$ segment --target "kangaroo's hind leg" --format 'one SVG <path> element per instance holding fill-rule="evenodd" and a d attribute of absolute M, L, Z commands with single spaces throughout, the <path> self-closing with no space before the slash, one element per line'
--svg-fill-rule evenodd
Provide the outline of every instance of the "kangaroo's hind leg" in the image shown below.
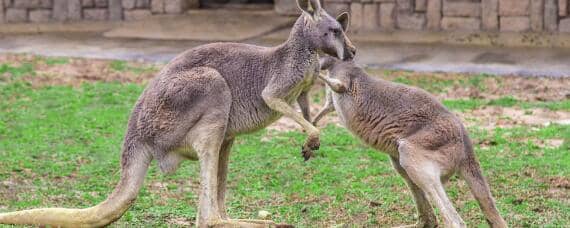
<path fill-rule="evenodd" d="M 441 179 L 443 170 L 438 163 L 438 162 L 429 158 L 439 153 L 435 151 L 426 150 L 420 146 L 414 145 L 404 140 L 400 140 L 398 149 L 400 157 L 399 158 L 399 162 L 410 178 L 413 183 L 417 185 L 420 189 L 426 193 L 427 197 L 435 207 L 439 209 L 444 221 L 444 227 L 462 227 L 460 228 L 466 227 L 464 222 L 453 206 L 444 189 Z"/>
<path fill-rule="evenodd" d="M 234 140 L 234 138 L 226 138 L 222 144 L 219 154 L 218 169 L 218 187 L 217 198 L 219 206 L 220 213 L 223 219 L 228 219 L 227 210 L 225 203 L 225 197 L 227 189 L 227 181 L 228 169 L 230 153 Z"/>
<path fill-rule="evenodd" d="M 407 173 L 404 169 L 399 163 L 398 159 L 394 157 L 391 157 L 391 161 L 393 166 L 398 173 L 404 178 L 412 193 L 414 200 L 416 204 L 419 216 L 419 220 L 417 224 L 406 226 L 400 226 L 403 227 L 433 228 L 438 226 L 437 219 L 425 193 L 411 180 Z"/>

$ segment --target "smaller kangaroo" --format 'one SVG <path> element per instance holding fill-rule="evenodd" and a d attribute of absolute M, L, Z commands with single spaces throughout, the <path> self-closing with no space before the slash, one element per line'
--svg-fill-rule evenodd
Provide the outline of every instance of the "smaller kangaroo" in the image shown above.
<path fill-rule="evenodd" d="M 394 168 L 404 178 L 412 192 L 419 215 L 419 222 L 409 227 L 437 227 L 438 223 L 431 205 L 437 207 L 443 217 L 445 227 L 467 227 L 446 195 L 443 184 L 457 171 L 466 181 L 479 204 L 491 227 L 507 227 L 506 223 L 500 215 L 496 207 L 488 185 L 482 174 L 481 169 L 473 151 L 473 147 L 467 132 L 461 121 L 449 111 L 433 96 L 424 90 L 375 78 L 369 76 L 352 61 L 340 61 L 324 56 L 320 62 L 322 70 L 329 70 L 329 76 L 319 76 L 327 85 L 327 95 L 325 105 L 319 112 L 313 122 L 314 126 L 326 114 L 336 110 L 344 126 L 366 143 L 378 150 L 386 152 L 390 157 Z"/>

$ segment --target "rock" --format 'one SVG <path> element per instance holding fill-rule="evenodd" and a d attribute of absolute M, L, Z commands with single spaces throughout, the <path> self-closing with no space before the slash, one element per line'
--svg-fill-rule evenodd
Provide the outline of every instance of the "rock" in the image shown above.
<path fill-rule="evenodd" d="M 46 9 L 51 9 L 52 7 L 52 0 L 40 0 L 40 7 Z"/>
<path fill-rule="evenodd" d="M 570 33 L 570 18 L 566 18 L 561 20 L 560 19 L 559 30 L 561 32 L 566 33 Z M 570 94 L 567 94 L 566 96 L 569 100 L 570 98 Z"/>
<path fill-rule="evenodd" d="M 380 27 L 384 29 L 391 30 L 395 29 L 396 27 L 395 7 L 395 3 L 381 3 L 380 6 L 379 13 Z"/>
<path fill-rule="evenodd" d="M 127 9 L 127 10 L 134 9 L 136 5 L 136 0 L 122 0 L 122 8 Z"/>
<path fill-rule="evenodd" d="M 415 0 L 415 11 L 418 12 L 425 12 L 427 9 L 427 0 Z"/>
<path fill-rule="evenodd" d="M 335 17 L 339 15 L 344 12 L 350 12 L 350 5 L 349 3 L 339 2 L 326 2 L 325 6 L 324 4 L 324 8 L 331 16 Z"/>
<path fill-rule="evenodd" d="M 544 27 L 544 0 L 531 0 L 530 11 L 530 26 L 532 31 L 543 31 Z"/>
<path fill-rule="evenodd" d="M 529 16 L 530 0 L 500 0 L 499 3 L 499 15 L 504 16 Z"/>
<path fill-rule="evenodd" d="M 170 14 L 181 14 L 185 12 L 188 8 L 188 2 L 185 0 L 168 0 L 166 1 L 165 2 L 165 13 Z"/>
<path fill-rule="evenodd" d="M 530 30 L 530 21 L 529 17 L 522 17 L 518 16 L 516 17 L 501 17 L 500 20 L 500 27 L 501 31 L 512 32 L 524 32 Z"/>
<path fill-rule="evenodd" d="M 443 17 L 442 21 L 441 22 L 441 26 L 443 30 L 452 31 L 476 31 L 480 29 L 481 27 L 481 19 L 477 18 L 469 17 Z"/>
<path fill-rule="evenodd" d="M 82 18 L 82 13 L 81 0 L 68 0 L 67 7 L 68 5 L 67 19 L 70 20 L 81 20 Z"/>
<path fill-rule="evenodd" d="M 568 0 L 558 0 L 559 16 L 564 17 L 568 15 Z"/>
<path fill-rule="evenodd" d="M 27 22 L 27 11 L 26 9 L 10 8 L 8 9 L 6 9 L 5 16 L 5 21 L 8 22 L 19 23 L 23 22 Z"/>
<path fill-rule="evenodd" d="M 371 4 L 364 4 L 363 7 L 363 26 L 362 26 L 364 30 L 374 30 L 378 28 L 378 13 L 379 9 L 378 8 L 378 4 L 373 3 Z"/>
<path fill-rule="evenodd" d="M 441 22 L 442 14 L 441 9 L 442 11 L 442 0 L 428 0 L 427 8 L 426 12 L 427 20 L 427 29 L 432 30 L 439 30 L 441 26 Z"/>
<path fill-rule="evenodd" d="M 426 27 L 425 26 L 427 21 L 425 14 L 414 14 L 402 13 L 398 13 L 397 16 L 397 24 L 398 28 L 406 30 L 421 30 Z"/>
<path fill-rule="evenodd" d="M 445 16 L 460 17 L 480 17 L 481 15 L 481 4 L 478 2 L 453 2 L 449 0 L 445 0 L 443 6 L 443 15 Z"/>
<path fill-rule="evenodd" d="M 15 8 L 22 9 L 35 8 L 39 8 L 40 6 L 40 1 L 38 0 L 15 0 L 17 1 L 13 1 L 13 7 Z"/>
<path fill-rule="evenodd" d="M 4 1 L 2 0 L 0 0 L 0 24 L 4 23 L 5 21 L 4 5 Z"/>
<path fill-rule="evenodd" d="M 200 8 L 200 0 L 187 0 L 187 9 L 196 9 Z"/>
<path fill-rule="evenodd" d="M 109 0 L 108 13 L 109 11 L 109 19 L 112 20 L 122 20 L 123 18 L 123 12 L 121 0 Z"/>
<path fill-rule="evenodd" d="M 165 13 L 164 8 L 165 0 L 152 0 L 151 3 L 151 12 L 157 14 L 163 14 Z"/>
<path fill-rule="evenodd" d="M 47 22 L 51 20 L 51 10 L 44 9 L 40 9 L 38 10 L 31 10 L 29 13 L 29 18 L 30 22 Z"/>
<path fill-rule="evenodd" d="M 149 8 L 150 6 L 150 1 L 148 0 L 137 0 L 136 3 L 136 8 Z"/>
<path fill-rule="evenodd" d="M 410 13 L 414 10 L 412 0 L 396 0 L 397 6 L 398 11 L 404 12 L 408 12 Z"/>
<path fill-rule="evenodd" d="M 84 9 L 83 11 L 83 15 L 85 20 L 91 20 L 96 21 L 107 20 L 108 18 L 108 10 L 103 8 L 96 8 L 94 9 Z"/>
<path fill-rule="evenodd" d="M 85 8 L 90 8 L 95 6 L 94 0 L 82 0 L 82 6 Z"/>
<path fill-rule="evenodd" d="M 485 30 L 490 31 L 494 31 L 498 30 L 499 26 L 498 7 L 499 9 L 499 0 L 482 0 L 481 4 L 482 24 L 482 28 Z"/>
<path fill-rule="evenodd" d="M 301 10 L 298 7 L 296 1 L 286 0 L 275 0 L 274 3 L 274 8 L 276 12 L 280 15 L 297 15 L 301 14 Z M 325 5 L 327 4 L 326 2 Z"/>
<path fill-rule="evenodd" d="M 124 16 L 125 20 L 129 21 L 130 20 L 139 20 L 143 19 L 152 15 L 151 11 L 150 10 L 140 9 L 136 9 L 134 10 L 129 10 L 124 12 Z"/>
<path fill-rule="evenodd" d="M 53 0 L 52 17 L 56 20 L 58 21 L 62 21 L 67 20 L 68 9 L 67 0 Z"/>
<path fill-rule="evenodd" d="M 553 32 L 558 30 L 558 17 L 557 0 L 545 0 L 544 11 L 544 28 L 548 31 L 549 31 Z"/>
<path fill-rule="evenodd" d="M 258 218 L 261 219 L 266 219 L 270 218 L 271 214 L 271 213 L 267 211 L 262 210 L 258 212 Z"/>
<path fill-rule="evenodd" d="M 99 8 L 103 8 L 108 7 L 108 0 L 94 0 L 95 6 L 95 7 Z"/>
<path fill-rule="evenodd" d="M 351 4 L 350 13 L 350 26 L 353 28 L 352 31 L 357 31 L 362 28 L 363 22 L 363 4 L 355 2 Z"/>

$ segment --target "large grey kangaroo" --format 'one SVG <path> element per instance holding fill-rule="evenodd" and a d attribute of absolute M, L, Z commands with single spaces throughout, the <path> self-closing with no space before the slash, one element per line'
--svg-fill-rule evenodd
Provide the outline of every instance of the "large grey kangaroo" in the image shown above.
<path fill-rule="evenodd" d="M 405 179 L 412 192 L 419 214 L 419 222 L 411 227 L 436 227 L 438 223 L 431 204 L 439 209 L 446 227 L 465 227 L 465 224 L 446 195 L 443 184 L 457 171 L 466 181 L 484 213 L 491 227 L 507 227 L 506 223 L 500 215 L 475 155 L 469 136 L 461 121 L 444 107 L 434 96 L 420 89 L 371 77 L 351 61 L 339 61 L 325 56 L 321 61 L 322 70 L 328 70 L 330 76 L 319 76 L 328 85 L 325 105 L 312 122 L 316 124 L 325 115 L 335 110 L 344 125 L 353 133 L 369 145 L 388 154 L 396 171 Z"/>
<path fill-rule="evenodd" d="M 287 41 L 279 46 L 270 48 L 234 43 L 217 43 L 200 46 L 184 52 L 169 63 L 147 87 L 138 100 L 130 117 L 121 155 L 121 179 L 112 193 L 105 201 L 93 207 L 82 209 L 47 208 L 0 214 L 0 224 L 36 224 L 69 227 L 101 227 L 119 219 L 134 201 L 142 184 L 151 160 L 156 158 L 162 171 L 172 173 L 183 159 L 198 159 L 200 163 L 200 189 L 197 222 L 197 227 L 224 226 L 267 226 L 275 224 L 271 221 L 251 220 L 233 220 L 228 217 L 225 205 L 226 182 L 230 149 L 236 136 L 262 129 L 282 116 L 292 118 L 309 134 L 303 150 L 316 150 L 319 146 L 319 130 L 303 117 L 308 115 L 308 104 L 304 104 L 303 116 L 295 111 L 291 105 L 295 101 L 307 103 L 306 94 L 319 71 L 318 53 L 322 52 L 343 59 L 353 58 L 356 50 L 347 37 L 344 30 L 348 25 L 348 13 L 343 13 L 336 19 L 328 15 L 321 7 L 319 0 L 296 0 L 299 7 L 303 12 L 294 25 Z"/>

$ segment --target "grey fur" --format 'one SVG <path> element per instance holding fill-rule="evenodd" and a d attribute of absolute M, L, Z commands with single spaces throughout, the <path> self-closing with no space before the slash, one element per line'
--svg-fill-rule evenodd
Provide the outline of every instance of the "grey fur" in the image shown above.
<path fill-rule="evenodd" d="M 123 147 L 121 163 L 122 171 L 121 181 L 106 201 L 96 206 L 85 209 L 65 209 L 59 208 L 39 209 L 0 214 L 0 224 L 29 224 L 74 227 L 96 227 L 106 225 L 120 218 L 134 201 L 152 157 L 157 159 L 161 170 L 172 173 L 183 159 L 198 159 L 200 163 L 200 191 L 197 221 L 198 227 L 217 226 L 242 226 L 246 227 L 275 225 L 270 221 L 244 220 L 230 220 L 226 214 L 225 199 L 227 168 L 231 146 L 235 136 L 256 131 L 265 127 L 284 115 L 297 121 L 310 134 L 303 150 L 308 151 L 319 148 L 319 131 L 308 122 L 309 113 L 308 108 L 303 109 L 303 115 L 296 112 L 290 105 L 297 101 L 307 108 L 306 94 L 319 71 L 318 53 L 322 52 L 345 59 L 354 57 L 355 50 L 341 27 L 347 24 L 347 15 L 339 17 L 343 25 L 323 11 L 318 0 L 298 0 L 298 4 L 304 12 L 295 23 L 289 38 L 284 44 L 270 48 L 234 43 L 217 43 L 200 46 L 184 52 L 169 63 L 147 87 L 137 102 L 130 117 Z"/>
<path fill-rule="evenodd" d="M 437 221 L 431 205 L 437 207 L 443 217 L 445 227 L 465 227 L 464 223 L 445 194 L 443 185 L 454 172 L 459 172 L 468 184 L 492 227 L 506 227 L 507 225 L 499 214 L 475 156 L 468 134 L 461 121 L 430 94 L 420 89 L 371 77 L 351 61 L 339 61 L 326 57 L 321 61 L 322 69 L 328 69 L 330 77 L 320 76 L 327 84 L 327 98 L 326 105 L 315 118 L 314 124 L 331 111 L 336 110 L 344 125 L 367 144 L 378 150 L 386 152 L 391 157 L 394 167 L 406 181 L 412 192 L 417 205 L 420 220 L 415 227 L 437 227 Z"/>

